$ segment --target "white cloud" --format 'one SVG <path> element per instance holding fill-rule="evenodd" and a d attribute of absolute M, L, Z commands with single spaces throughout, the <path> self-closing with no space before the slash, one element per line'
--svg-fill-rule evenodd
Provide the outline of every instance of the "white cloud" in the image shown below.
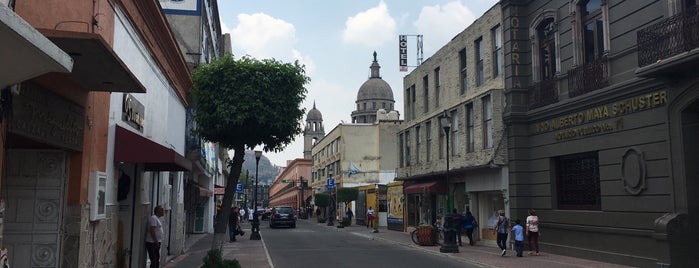
<path fill-rule="evenodd" d="M 222 20 L 220 23 L 222 33 L 230 33 L 231 31 L 230 27 L 228 27 Z"/>
<path fill-rule="evenodd" d="M 387 5 L 381 0 L 378 6 L 374 7 L 350 17 L 346 20 L 344 29 L 342 35 L 342 40 L 346 43 L 362 45 L 368 47 L 376 47 L 390 41 L 395 41 L 396 22 L 389 14 Z"/>
<path fill-rule="evenodd" d="M 429 51 L 434 52 L 439 48 L 450 41 L 454 36 L 462 31 L 472 23 L 476 18 L 471 10 L 459 1 L 454 1 L 443 5 L 427 6 L 423 7 L 419 16 L 414 25 L 419 33 L 424 34 L 424 51 Z"/>
<path fill-rule="evenodd" d="M 293 46 L 296 42 L 295 29 L 294 25 L 263 13 L 257 13 L 253 14 L 241 14 L 237 15 L 238 23 L 235 28 L 231 30 L 231 35 L 234 53 L 237 58 L 245 55 L 249 55 L 259 59 L 266 58 L 273 58 L 286 61 L 292 59 Z"/>

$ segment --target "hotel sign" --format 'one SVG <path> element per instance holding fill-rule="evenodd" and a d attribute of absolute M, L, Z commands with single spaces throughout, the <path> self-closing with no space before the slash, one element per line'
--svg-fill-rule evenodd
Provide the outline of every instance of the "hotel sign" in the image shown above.
<path fill-rule="evenodd" d="M 407 35 L 399 35 L 399 61 L 400 71 L 405 73 L 408 69 L 407 58 Z"/>

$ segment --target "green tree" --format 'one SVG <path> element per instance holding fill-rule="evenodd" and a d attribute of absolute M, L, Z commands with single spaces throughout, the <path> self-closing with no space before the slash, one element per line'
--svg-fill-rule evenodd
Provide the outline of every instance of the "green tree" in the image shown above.
<path fill-rule="evenodd" d="M 315 201 L 315 205 L 319 207 L 324 208 L 330 205 L 330 197 L 328 193 L 317 193 L 314 195 Z"/>
<path fill-rule="evenodd" d="M 246 149 L 253 149 L 261 144 L 264 152 L 281 152 L 301 131 L 301 120 L 306 111 L 300 106 L 307 92 L 305 86 L 311 79 L 305 75 L 304 67 L 297 61 L 292 64 L 270 59 L 258 60 L 247 56 L 236 60 L 229 54 L 221 58 L 194 69 L 192 76 L 194 87 L 192 92 L 195 108 L 194 119 L 197 123 L 195 130 L 198 135 L 208 141 L 219 143 L 222 147 L 234 150 L 234 155 L 229 164 L 230 170 L 227 181 L 222 207 L 231 208 L 236 185 L 239 179 Z M 230 209 L 223 209 L 216 222 L 212 249 L 216 249 L 224 235 L 227 228 Z"/>
<path fill-rule="evenodd" d="M 337 201 L 339 202 L 343 202 L 347 208 L 348 203 L 349 203 L 356 200 L 358 196 L 358 188 L 354 187 L 350 188 L 338 188 L 336 193 L 337 195 Z"/>

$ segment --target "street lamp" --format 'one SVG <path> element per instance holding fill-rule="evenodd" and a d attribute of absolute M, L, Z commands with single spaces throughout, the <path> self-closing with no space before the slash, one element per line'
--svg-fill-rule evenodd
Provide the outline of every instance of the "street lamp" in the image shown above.
<path fill-rule="evenodd" d="M 259 225 L 260 225 L 258 216 L 257 207 L 257 196 L 259 180 L 258 177 L 258 173 L 259 161 L 262 155 L 262 151 L 255 151 L 256 165 L 255 184 L 255 188 L 253 196 L 253 215 L 252 230 L 250 240 L 261 240 L 261 237 L 259 233 Z"/>
<path fill-rule="evenodd" d="M 453 201 L 451 195 L 449 177 L 449 136 L 451 127 L 451 119 L 448 115 L 446 109 L 440 119 L 440 124 L 445 132 L 446 146 L 446 171 L 447 197 L 447 201 L 445 205 L 444 218 L 444 242 L 440 248 L 440 252 L 447 253 L 459 253 L 458 245 L 456 243 L 456 228 L 462 228 L 459 226 L 455 226 L 457 222 L 455 218 L 460 216 L 457 214 L 452 214 Z"/>

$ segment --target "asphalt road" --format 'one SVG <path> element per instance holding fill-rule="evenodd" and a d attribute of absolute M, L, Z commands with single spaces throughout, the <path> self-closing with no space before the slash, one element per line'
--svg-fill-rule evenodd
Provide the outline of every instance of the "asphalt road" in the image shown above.
<path fill-rule="evenodd" d="M 369 235 L 370 230 L 362 227 L 352 227 L 341 230 L 311 221 L 299 220 L 296 228 L 281 227 L 273 229 L 269 228 L 267 221 L 261 221 L 261 230 L 265 244 L 270 255 L 275 268 L 339 267 L 395 267 L 399 268 L 418 267 L 477 267 L 451 258 L 447 258 L 420 250 L 381 240 L 372 240 Z"/>

